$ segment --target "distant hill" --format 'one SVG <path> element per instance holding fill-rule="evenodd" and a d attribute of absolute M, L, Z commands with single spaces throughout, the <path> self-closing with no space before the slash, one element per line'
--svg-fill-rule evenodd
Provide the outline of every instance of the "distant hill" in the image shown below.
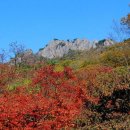
<path fill-rule="evenodd" d="M 81 39 L 67 40 L 67 41 L 55 39 L 51 41 L 50 41 L 48 45 L 46 45 L 46 47 L 42 49 L 39 49 L 38 53 L 37 54 L 38 56 L 47 58 L 51 59 L 56 58 L 60 58 L 64 56 L 66 54 L 71 50 L 77 50 L 81 51 L 86 50 L 90 50 L 91 48 L 95 48 L 107 46 L 110 46 L 114 44 L 114 41 L 113 41 L 109 39 L 105 39 L 98 41 L 94 40 L 96 41 L 89 41 L 85 39 Z"/>
<path fill-rule="evenodd" d="M 55 39 L 51 41 L 43 48 L 39 49 L 39 50 L 35 55 L 31 49 L 28 49 L 17 55 L 16 58 L 14 58 L 10 59 L 10 64 L 14 65 L 15 64 L 33 64 L 39 61 L 40 60 L 46 60 L 58 58 L 71 59 L 78 59 L 76 58 L 84 59 L 82 58 L 92 59 L 93 56 L 96 58 L 96 55 L 102 51 L 104 47 L 110 46 L 114 44 L 115 42 L 109 39 L 104 39 L 99 41 L 95 40 L 96 41 L 90 41 L 86 39 L 76 39 L 64 41 L 64 40 Z M 96 50 L 91 53 L 88 54 L 89 51 L 93 49 Z M 80 51 L 80 56 L 79 54 Z M 92 56 L 93 53 L 94 55 Z"/>

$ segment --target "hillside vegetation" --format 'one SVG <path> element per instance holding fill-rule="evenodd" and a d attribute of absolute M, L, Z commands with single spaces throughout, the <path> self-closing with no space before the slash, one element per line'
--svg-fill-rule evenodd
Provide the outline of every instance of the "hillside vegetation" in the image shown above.
<path fill-rule="evenodd" d="M 73 130 L 99 130 L 97 129 L 103 130 L 107 129 L 118 130 L 129 130 L 130 128 L 130 68 L 130 39 L 126 40 L 126 41 L 109 46 L 103 47 L 92 48 L 88 50 L 71 50 L 61 58 L 46 59 L 46 58 L 34 56 L 31 52 L 28 54 L 29 58 L 25 60 L 25 55 L 21 58 L 23 58 L 22 62 L 15 61 L 16 56 L 8 63 L 1 63 L 0 66 L 0 129 L 3 130 L 64 130 L 72 129 Z"/>

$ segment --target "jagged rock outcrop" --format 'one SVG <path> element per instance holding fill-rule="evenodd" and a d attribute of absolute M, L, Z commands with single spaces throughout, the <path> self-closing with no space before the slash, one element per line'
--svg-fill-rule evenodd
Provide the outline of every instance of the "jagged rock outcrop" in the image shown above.
<path fill-rule="evenodd" d="M 32 50 L 30 49 L 25 50 L 23 53 L 18 54 L 16 57 L 11 59 L 10 62 L 11 65 L 18 65 L 23 64 L 30 65 L 34 63 L 35 63 L 36 59 L 36 57 Z"/>
<path fill-rule="evenodd" d="M 40 56 L 51 59 L 53 58 L 62 57 L 70 51 L 68 50 L 82 50 L 80 51 L 86 50 L 90 50 L 88 49 L 93 48 L 105 46 L 109 46 L 115 43 L 112 40 L 106 39 L 99 41 L 93 41 L 91 42 L 85 39 L 75 39 L 71 41 L 69 40 L 66 41 L 62 40 L 55 39 L 53 40 L 47 45 L 46 46 L 45 48 L 38 50 L 40 51 L 36 54 L 39 56 Z"/>
<path fill-rule="evenodd" d="M 24 63 L 25 64 L 29 65 L 34 64 L 36 60 L 36 56 L 35 55 L 31 49 L 29 49 L 25 51 L 22 59 Z"/>

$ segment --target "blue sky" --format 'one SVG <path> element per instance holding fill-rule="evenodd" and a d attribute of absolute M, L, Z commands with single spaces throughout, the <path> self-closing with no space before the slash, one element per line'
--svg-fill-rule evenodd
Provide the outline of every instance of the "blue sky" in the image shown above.
<path fill-rule="evenodd" d="M 86 38 L 89 40 L 95 40 L 95 39 L 99 40 L 108 37 L 109 32 L 111 32 L 111 27 L 114 19 L 118 21 L 123 16 L 127 15 L 130 9 L 129 9 L 128 5 L 130 2 L 129 0 L 0 0 L 0 48 L 5 48 L 6 50 L 9 46 L 9 43 L 16 41 L 21 44 L 25 44 L 26 48 L 31 48 L 35 53 L 40 48 L 44 47 L 49 41 L 55 38 L 66 40 L 67 39 L 82 38 Z"/>

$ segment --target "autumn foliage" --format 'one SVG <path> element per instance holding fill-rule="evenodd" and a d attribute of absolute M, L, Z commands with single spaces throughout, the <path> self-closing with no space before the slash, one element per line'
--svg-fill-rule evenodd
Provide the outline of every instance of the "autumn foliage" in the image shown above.
<path fill-rule="evenodd" d="M 15 66 L 8 64 L 0 64 L 0 130 L 55 130 L 84 129 L 105 129 L 108 127 L 109 129 L 114 128 L 119 129 L 120 124 L 115 127 L 112 126 L 116 124 L 118 119 L 122 124 L 124 116 L 129 119 L 130 109 L 130 83 L 129 48 L 129 44 L 125 45 L 127 47 L 123 48 L 123 43 L 114 47 L 115 48 L 111 47 L 96 57 L 100 57 L 96 63 L 92 62 L 92 64 L 87 62 L 81 62 L 85 65 L 80 64 L 76 64 L 78 60 L 60 61 L 57 60 L 57 64 L 53 64 L 41 62 L 27 66 Z M 130 128 L 128 123 L 126 128 L 123 126 L 124 129 Z M 71 62 L 72 68 L 68 67 Z M 105 121 L 108 123 L 104 125 Z"/>
<path fill-rule="evenodd" d="M 65 68 L 63 72 L 54 72 L 53 67 L 49 66 L 50 67 L 45 67 L 38 70 L 34 75 L 32 82 L 28 88 L 22 86 L 11 92 L 6 92 L 0 96 L 0 129 L 10 129 L 8 130 L 15 129 L 23 129 L 27 130 L 34 129 L 44 129 L 48 130 L 53 129 L 68 128 L 73 127 L 75 126 L 74 121 L 77 116 L 81 113 L 82 107 L 84 100 L 88 100 L 88 98 L 83 90 L 83 86 L 79 86 L 82 84 L 80 84 L 70 68 Z"/>

